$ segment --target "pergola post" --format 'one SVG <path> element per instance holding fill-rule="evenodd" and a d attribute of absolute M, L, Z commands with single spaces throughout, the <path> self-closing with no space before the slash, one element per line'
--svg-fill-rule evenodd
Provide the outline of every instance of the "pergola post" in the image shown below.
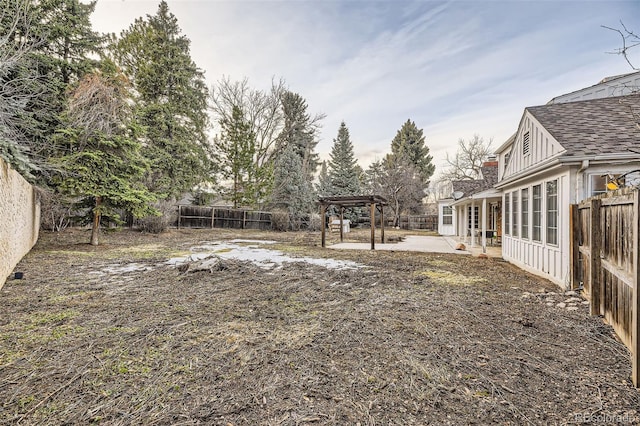
<path fill-rule="evenodd" d="M 383 245 L 385 241 L 384 230 L 384 207 L 381 203 L 380 208 L 380 217 L 381 237 L 381 242 Z"/>
<path fill-rule="evenodd" d="M 340 209 L 340 241 L 342 244 L 343 240 L 343 221 L 344 207 L 341 206 Z"/>
<path fill-rule="evenodd" d="M 375 250 L 375 207 L 376 205 L 373 201 L 370 206 L 370 212 L 371 218 L 370 216 L 371 234 L 371 250 Z"/>
<path fill-rule="evenodd" d="M 326 217 L 325 219 L 326 211 L 326 205 L 323 203 L 321 203 L 321 214 L 320 212 L 321 220 L 321 245 L 324 249 L 325 246 L 326 240 Z"/>
<path fill-rule="evenodd" d="M 482 228 L 481 226 L 482 232 L 481 230 L 482 234 L 481 240 L 482 248 L 483 253 L 486 253 L 486 247 L 487 243 L 486 239 L 487 229 L 487 199 L 483 197 L 482 202 Z"/>

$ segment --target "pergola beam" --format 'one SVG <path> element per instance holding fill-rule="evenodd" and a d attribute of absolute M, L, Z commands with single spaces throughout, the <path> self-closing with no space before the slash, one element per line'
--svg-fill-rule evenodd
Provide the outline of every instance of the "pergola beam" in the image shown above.
<path fill-rule="evenodd" d="M 322 228 L 321 233 L 322 237 L 322 247 L 326 247 L 326 215 L 327 207 L 332 206 L 340 207 L 340 241 L 343 242 L 344 234 L 343 224 L 344 210 L 345 208 L 370 206 L 371 240 L 371 249 L 375 250 L 375 215 L 376 207 L 380 213 L 381 240 L 384 244 L 384 206 L 388 204 L 386 199 L 377 195 L 370 195 L 368 196 L 348 196 L 326 197 L 322 197 L 317 201 L 320 205 L 322 224 Z"/>

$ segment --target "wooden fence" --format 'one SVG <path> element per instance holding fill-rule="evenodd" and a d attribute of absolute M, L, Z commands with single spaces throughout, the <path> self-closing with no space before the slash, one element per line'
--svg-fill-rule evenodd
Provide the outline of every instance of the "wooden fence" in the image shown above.
<path fill-rule="evenodd" d="M 437 230 L 438 224 L 438 215 L 417 215 L 403 216 L 401 215 L 399 219 L 399 227 L 402 229 L 414 230 L 418 229 L 425 230 Z"/>
<path fill-rule="evenodd" d="M 272 228 L 271 219 L 271 213 L 267 212 L 238 209 L 232 209 L 224 207 L 198 206 L 188 205 L 178 205 L 177 227 L 202 228 L 219 228 L 250 229 L 269 230 Z"/>
<path fill-rule="evenodd" d="M 584 293 L 590 302 L 590 311 L 592 315 L 602 315 L 629 349 L 632 355 L 632 379 L 635 386 L 640 388 L 640 356 L 638 315 L 640 308 L 638 293 L 640 252 L 640 198 L 638 189 L 625 188 L 588 199 L 572 207 L 572 281 L 574 285 L 582 283 Z"/>

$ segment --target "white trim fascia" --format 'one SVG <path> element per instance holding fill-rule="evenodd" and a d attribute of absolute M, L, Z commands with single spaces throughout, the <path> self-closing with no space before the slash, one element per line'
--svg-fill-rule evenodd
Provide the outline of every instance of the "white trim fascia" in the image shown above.
<path fill-rule="evenodd" d="M 513 175 L 495 184 L 494 187 L 498 189 L 502 189 L 508 186 L 513 183 L 520 181 L 520 180 L 533 178 L 540 174 L 548 172 L 564 166 L 568 164 L 562 163 L 560 158 L 556 157 L 540 163 L 535 167 L 530 169 L 526 169 L 515 175 Z"/>

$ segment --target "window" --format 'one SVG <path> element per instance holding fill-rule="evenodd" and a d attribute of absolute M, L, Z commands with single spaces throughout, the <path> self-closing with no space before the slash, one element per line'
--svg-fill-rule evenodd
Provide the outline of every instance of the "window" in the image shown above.
<path fill-rule="evenodd" d="M 509 162 L 510 156 L 510 152 L 507 152 L 505 155 L 504 165 L 504 169 L 503 172 L 506 172 L 507 167 Z"/>
<path fill-rule="evenodd" d="M 511 202 L 512 206 L 512 234 L 514 237 L 518 237 L 519 233 L 518 226 L 518 193 L 519 192 L 516 191 L 512 192 L 512 198 Z"/>
<path fill-rule="evenodd" d="M 522 189 L 521 196 L 521 236 L 524 240 L 529 238 L 529 192 L 527 187 L 526 189 Z"/>
<path fill-rule="evenodd" d="M 608 191 L 607 185 L 608 183 L 619 179 L 620 174 L 609 174 L 607 175 L 591 175 L 591 196 L 599 195 Z M 625 180 L 623 177 L 618 183 L 621 185 L 625 184 Z"/>
<path fill-rule="evenodd" d="M 530 132 L 526 132 L 523 137 L 523 141 L 522 150 L 524 156 L 528 155 L 530 151 Z"/>
<path fill-rule="evenodd" d="M 474 207 L 473 210 L 473 226 L 477 231 L 479 224 L 479 207 Z M 468 209 L 468 219 L 469 227 L 470 229 L 472 225 L 471 218 L 472 213 L 472 209 L 470 206 Z"/>
<path fill-rule="evenodd" d="M 540 242 L 541 240 L 541 226 L 542 204 L 541 189 L 541 185 L 535 185 L 532 189 L 532 240 Z"/>
<path fill-rule="evenodd" d="M 449 206 L 444 206 L 443 209 L 443 225 L 449 225 L 453 224 L 453 212 L 451 207 Z"/>
<path fill-rule="evenodd" d="M 546 228 L 547 244 L 558 245 L 558 193 L 557 189 L 558 181 L 554 180 L 546 183 L 547 221 Z"/>
<path fill-rule="evenodd" d="M 510 194 L 506 193 L 505 196 L 504 205 L 505 203 L 505 216 L 504 214 L 505 222 L 505 234 L 509 236 L 511 228 L 510 225 Z"/>

